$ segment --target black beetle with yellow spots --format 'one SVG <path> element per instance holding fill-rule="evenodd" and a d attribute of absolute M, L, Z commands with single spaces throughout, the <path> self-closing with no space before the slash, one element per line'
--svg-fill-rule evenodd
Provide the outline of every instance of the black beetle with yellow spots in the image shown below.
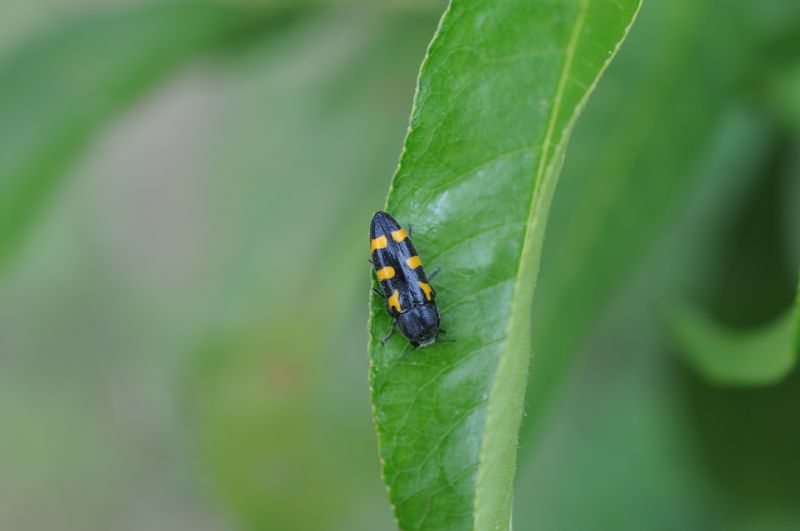
<path fill-rule="evenodd" d="M 416 347 L 424 347 L 435 342 L 439 333 L 443 331 L 439 328 L 440 320 L 435 300 L 435 292 L 424 272 L 421 260 L 409 236 L 391 215 L 383 211 L 378 211 L 373 215 L 370 230 L 371 261 L 382 290 L 377 292 L 386 300 L 387 310 L 393 319 L 392 329 L 382 342 L 388 341 L 396 326 L 406 338 Z"/>

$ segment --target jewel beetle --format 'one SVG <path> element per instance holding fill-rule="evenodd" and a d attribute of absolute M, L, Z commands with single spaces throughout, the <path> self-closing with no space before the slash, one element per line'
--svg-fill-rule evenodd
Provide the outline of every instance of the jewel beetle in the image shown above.
<path fill-rule="evenodd" d="M 435 300 L 436 294 L 424 271 L 421 260 L 408 234 L 391 215 L 383 211 L 378 211 L 373 214 L 370 229 L 370 241 L 371 261 L 382 290 L 375 291 L 385 299 L 387 310 L 393 320 L 392 328 L 382 342 L 388 341 L 396 327 L 416 347 L 424 347 L 435 342 L 440 331 L 440 317 Z"/>

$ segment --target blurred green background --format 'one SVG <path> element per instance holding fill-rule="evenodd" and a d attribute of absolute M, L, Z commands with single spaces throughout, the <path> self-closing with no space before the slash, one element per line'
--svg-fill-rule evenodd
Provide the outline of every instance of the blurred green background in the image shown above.
<path fill-rule="evenodd" d="M 417 72 L 445 2 L 394 2 L 380 7 L 348 2 L 303 3 L 3 0 L 0 17 L 0 530 L 377 530 L 394 528 L 380 475 L 367 387 L 366 326 L 369 274 L 365 248 L 369 215 L 381 208 L 405 133 Z M 554 203 L 537 294 L 529 414 L 522 432 L 514 529 L 800 529 L 800 382 L 795 371 L 779 383 L 750 389 L 712 385 L 686 367 L 665 323 L 674 304 L 697 304 L 733 330 L 750 330 L 783 314 L 794 301 L 800 251 L 800 6 L 791 0 L 646 0 L 639 19 L 578 124 Z"/>

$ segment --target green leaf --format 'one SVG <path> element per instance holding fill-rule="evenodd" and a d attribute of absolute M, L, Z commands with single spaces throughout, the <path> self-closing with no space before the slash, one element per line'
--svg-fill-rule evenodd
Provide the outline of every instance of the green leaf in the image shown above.
<path fill-rule="evenodd" d="M 454 342 L 436 344 L 402 358 L 409 344 L 399 336 L 383 347 L 378 340 L 391 326 L 384 302 L 375 296 L 371 303 L 370 382 L 384 478 L 401 529 L 504 529 L 509 527 L 518 430 L 522 414 L 530 344 L 531 306 L 546 219 L 570 132 L 593 87 L 623 39 L 640 5 L 637 0 L 597 1 L 558 0 L 539 4 L 522 1 L 488 2 L 476 1 L 453 2 L 444 16 L 421 70 L 411 125 L 386 206 L 402 224 L 413 224 L 415 244 L 428 265 L 442 269 L 435 283 L 443 325 Z"/>
<path fill-rule="evenodd" d="M 686 307 L 675 313 L 671 322 L 672 331 L 682 357 L 697 373 L 711 382 L 725 385 L 758 386 L 776 383 L 785 377 L 795 366 L 800 350 L 800 297 L 795 308 L 773 321 L 754 330 L 730 329 L 695 307 Z"/>
<path fill-rule="evenodd" d="M 158 5 L 88 14 L 34 37 L 10 56 L 0 67 L 0 265 L 4 264 L 17 247 L 45 201 L 65 176 L 65 168 L 93 135 L 110 117 L 127 106 L 145 89 L 193 55 L 215 43 L 263 23 L 265 16 L 252 11 L 221 7 L 203 3 Z"/>

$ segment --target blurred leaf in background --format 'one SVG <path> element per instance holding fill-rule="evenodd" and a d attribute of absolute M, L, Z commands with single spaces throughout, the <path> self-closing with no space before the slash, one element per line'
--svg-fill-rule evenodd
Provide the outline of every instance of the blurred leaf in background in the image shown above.
<path fill-rule="evenodd" d="M 24 234 L 31 219 L 63 175 L 65 166 L 104 121 L 128 104 L 148 86 L 191 56 L 215 43 L 263 25 L 268 18 L 265 13 L 228 9 L 210 4 L 171 4 L 87 14 L 70 19 L 22 45 L 0 65 L 0 162 L 0 260 L 4 260 Z"/>
<path fill-rule="evenodd" d="M 0 91 L 0 261 L 5 267 L 15 251 L 13 268 L 4 267 L 0 314 L 0 351 L 2 355 L 2 424 L 7 427 L 0 442 L 0 527 L 11 529 L 75 528 L 104 529 L 121 526 L 203 528 L 209 511 L 192 494 L 194 484 L 174 433 L 168 429 L 176 420 L 163 379 L 174 356 L 163 355 L 170 338 L 157 338 L 146 322 L 156 314 L 137 303 L 135 294 L 111 266 L 97 238 L 103 219 L 92 205 L 101 197 L 108 175 L 93 183 L 86 165 L 74 172 L 68 167 L 113 114 L 131 105 L 148 87 L 198 53 L 260 24 L 264 20 L 247 12 L 205 4 L 157 5 L 96 10 L 88 4 L 74 11 L 55 5 L 26 6 L 10 1 L 1 8 L 11 16 L 0 20 L 20 23 L 32 32 L 3 40 Z M 147 202 L 138 217 L 152 219 L 153 204 Z M 58 186 L 74 173 L 82 175 L 69 187 Z M 128 138 L 124 149 L 131 153 L 135 140 Z M 154 200 L 164 190 L 156 187 L 149 194 Z"/>

